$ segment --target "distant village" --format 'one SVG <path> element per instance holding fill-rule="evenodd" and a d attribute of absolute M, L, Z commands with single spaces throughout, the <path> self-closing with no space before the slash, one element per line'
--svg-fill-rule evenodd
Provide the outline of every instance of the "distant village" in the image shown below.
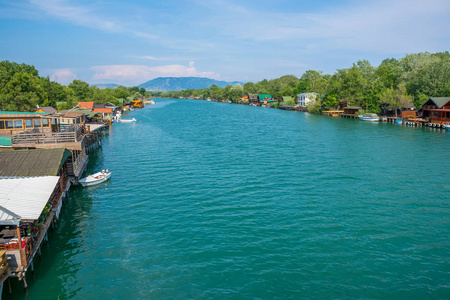
<path fill-rule="evenodd" d="M 34 271 L 34 260 L 41 254 L 42 246 L 48 239 L 48 230 L 57 223 L 64 200 L 68 195 L 71 185 L 76 184 L 85 170 L 89 160 L 89 154 L 102 145 L 102 136 L 108 134 L 111 125 L 122 112 L 142 108 L 147 104 L 154 103 L 151 99 L 130 97 L 126 99 L 120 99 L 121 107 L 111 103 L 103 104 L 94 104 L 94 102 L 78 102 L 72 109 L 59 111 L 52 107 L 40 107 L 34 112 L 0 111 L 0 261 L 0 283 L 2 287 L 7 279 L 14 277 L 23 282 L 24 288 L 27 288 L 26 274 L 27 270 Z M 12 287 L 8 281 L 10 292 Z"/>

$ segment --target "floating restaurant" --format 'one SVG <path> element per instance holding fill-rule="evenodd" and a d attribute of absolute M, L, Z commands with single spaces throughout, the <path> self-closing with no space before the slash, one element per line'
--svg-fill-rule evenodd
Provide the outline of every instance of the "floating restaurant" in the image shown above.
<path fill-rule="evenodd" d="M 101 137 L 108 132 L 111 117 L 117 108 L 100 108 L 102 111 L 95 111 L 92 103 L 87 102 L 77 105 L 84 108 L 58 112 L 50 107 L 41 107 L 35 112 L 22 112 L 0 111 L 0 118 L 0 291 L 8 277 L 15 277 L 22 281 L 27 289 L 26 274 L 27 270 L 34 270 L 34 258 L 41 253 L 41 246 L 48 238 L 47 232 L 55 223 L 59 216 L 64 199 L 68 194 L 71 184 L 77 183 L 87 166 L 89 159 L 88 153 L 101 145 Z"/>
<path fill-rule="evenodd" d="M 48 239 L 47 233 L 49 228 L 54 225 L 55 220 L 59 218 L 63 200 L 67 196 L 71 183 L 68 171 L 70 162 L 71 152 L 63 148 L 57 149 L 43 149 L 8 151 L 0 151 L 0 250 L 6 254 L 6 261 L 3 265 L 2 274 L 7 274 L 6 278 L 0 278 L 0 284 L 4 283 L 8 276 L 15 277 L 22 281 L 26 289 L 27 284 L 25 275 L 28 269 L 34 270 L 33 261 L 36 255 L 41 253 L 41 244 Z"/>

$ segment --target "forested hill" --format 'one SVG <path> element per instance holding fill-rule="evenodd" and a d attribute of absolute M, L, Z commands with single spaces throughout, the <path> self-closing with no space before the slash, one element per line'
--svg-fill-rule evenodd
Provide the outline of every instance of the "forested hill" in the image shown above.
<path fill-rule="evenodd" d="M 225 87 L 229 84 L 235 85 L 236 83 L 244 84 L 239 82 L 232 82 L 218 81 L 213 79 L 197 77 L 161 77 L 151 80 L 139 85 L 140 88 L 144 88 L 149 91 L 178 91 L 190 89 L 202 89 L 207 88 L 214 84 L 220 87 Z"/>

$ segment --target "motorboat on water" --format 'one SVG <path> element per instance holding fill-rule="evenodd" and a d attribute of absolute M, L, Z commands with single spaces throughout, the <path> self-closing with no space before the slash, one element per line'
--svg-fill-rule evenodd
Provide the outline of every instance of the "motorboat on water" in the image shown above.
<path fill-rule="evenodd" d="M 450 124 L 445 124 L 441 126 L 445 127 L 445 129 L 450 130 Z"/>
<path fill-rule="evenodd" d="M 112 172 L 106 169 L 92 175 L 90 175 L 84 178 L 79 180 L 79 183 L 84 187 L 95 185 L 96 185 L 103 182 L 107 180 L 111 177 Z"/>
<path fill-rule="evenodd" d="M 122 123 L 129 123 L 136 122 L 136 119 L 135 118 L 131 119 L 121 119 L 123 118 L 119 119 L 118 118 L 117 122 Z"/>
<path fill-rule="evenodd" d="M 379 120 L 379 116 L 377 114 L 373 113 L 367 113 L 365 114 L 364 114 L 360 116 L 359 117 L 360 120 L 374 122 L 378 122 Z"/>

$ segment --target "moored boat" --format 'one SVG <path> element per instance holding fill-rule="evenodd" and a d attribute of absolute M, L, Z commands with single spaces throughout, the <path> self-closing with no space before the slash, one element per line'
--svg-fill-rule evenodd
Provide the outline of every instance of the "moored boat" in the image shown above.
<path fill-rule="evenodd" d="M 102 172 L 99 172 L 92 175 L 90 175 L 84 178 L 79 180 L 79 183 L 82 184 L 83 187 L 95 185 L 101 183 L 105 181 L 111 177 L 112 172 L 111 172 L 107 170 L 102 170 Z"/>
<path fill-rule="evenodd" d="M 367 113 L 365 114 L 364 114 L 360 116 L 359 117 L 360 120 L 374 122 L 378 122 L 379 120 L 379 116 L 377 114 L 371 113 Z"/>
<path fill-rule="evenodd" d="M 129 123 L 136 122 L 136 119 L 134 118 L 132 119 L 118 119 L 117 122 L 122 123 Z"/>

